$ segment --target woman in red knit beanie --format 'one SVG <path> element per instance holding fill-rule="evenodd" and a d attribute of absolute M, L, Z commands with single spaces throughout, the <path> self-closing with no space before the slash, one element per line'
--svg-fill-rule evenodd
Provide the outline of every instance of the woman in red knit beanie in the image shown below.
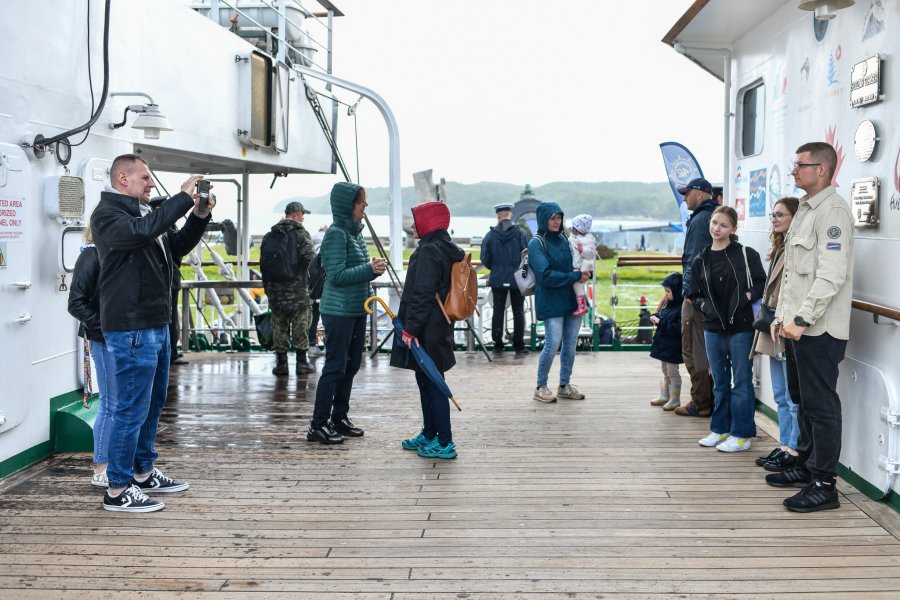
<path fill-rule="evenodd" d="M 455 365 L 453 325 L 447 322 L 435 298 L 436 292 L 442 298 L 446 297 L 450 282 L 451 265 L 464 258 L 464 251 L 453 243 L 448 232 L 450 214 L 447 205 L 441 202 L 427 202 L 412 208 L 416 233 L 420 240 L 417 248 L 411 256 L 397 317 L 405 326 L 400 340 L 395 335 L 391 358 L 391 366 L 414 370 L 419 391 L 423 416 L 423 428 L 417 436 L 401 442 L 404 449 L 417 451 L 419 457 L 451 459 L 457 456 L 451 429 L 449 400 L 420 369 L 410 350 L 413 344 L 423 347 L 433 360 L 442 375 Z"/>

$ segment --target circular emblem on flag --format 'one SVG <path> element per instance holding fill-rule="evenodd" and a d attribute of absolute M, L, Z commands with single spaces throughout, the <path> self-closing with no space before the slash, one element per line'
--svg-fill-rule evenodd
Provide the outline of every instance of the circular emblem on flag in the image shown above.
<path fill-rule="evenodd" d="M 827 231 L 827 236 L 832 239 L 836 239 L 841 236 L 841 232 L 840 228 L 836 226 L 831 226 Z"/>

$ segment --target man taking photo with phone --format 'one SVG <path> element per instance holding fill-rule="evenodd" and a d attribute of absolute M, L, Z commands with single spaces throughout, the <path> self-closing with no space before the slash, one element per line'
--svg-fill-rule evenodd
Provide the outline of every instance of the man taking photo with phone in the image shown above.
<path fill-rule="evenodd" d="M 188 489 L 189 483 L 172 479 L 153 466 L 157 458 L 155 442 L 159 419 L 166 400 L 170 359 L 169 328 L 172 296 L 170 292 L 175 268 L 173 257 L 186 255 L 200 240 L 210 220 L 215 199 L 209 194 L 204 207 L 195 186 L 202 176 L 193 176 L 183 183 L 180 192 L 151 212 L 149 201 L 154 185 L 148 164 L 140 156 L 129 154 L 117 157 L 110 168 L 110 181 L 91 217 L 91 224 L 100 262 L 100 305 L 101 327 L 112 361 L 112 370 L 119 400 L 113 419 L 110 435 L 108 476 L 109 486 L 102 503 L 105 510 L 127 512 L 151 512 L 163 509 L 165 505 L 146 494 L 179 492 Z M 172 231 L 171 226 L 190 209 L 191 213 L 182 229 Z"/>

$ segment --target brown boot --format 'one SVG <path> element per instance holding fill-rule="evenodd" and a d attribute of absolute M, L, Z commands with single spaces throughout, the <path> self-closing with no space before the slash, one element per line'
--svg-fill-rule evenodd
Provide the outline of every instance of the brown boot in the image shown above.
<path fill-rule="evenodd" d="M 703 410 L 698 409 L 695 403 L 692 401 L 684 405 L 674 409 L 674 413 L 683 416 L 709 417 L 711 413 L 711 409 L 707 408 Z"/>

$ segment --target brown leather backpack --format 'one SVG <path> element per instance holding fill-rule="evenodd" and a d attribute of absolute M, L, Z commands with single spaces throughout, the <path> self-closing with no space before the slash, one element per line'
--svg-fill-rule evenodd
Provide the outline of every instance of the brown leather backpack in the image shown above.
<path fill-rule="evenodd" d="M 478 291 L 477 272 L 471 262 L 471 253 L 466 253 L 462 261 L 454 263 L 451 267 L 450 284 L 446 298 L 442 301 L 440 297 L 436 292 L 435 297 L 448 323 L 470 319 L 477 310 Z"/>

